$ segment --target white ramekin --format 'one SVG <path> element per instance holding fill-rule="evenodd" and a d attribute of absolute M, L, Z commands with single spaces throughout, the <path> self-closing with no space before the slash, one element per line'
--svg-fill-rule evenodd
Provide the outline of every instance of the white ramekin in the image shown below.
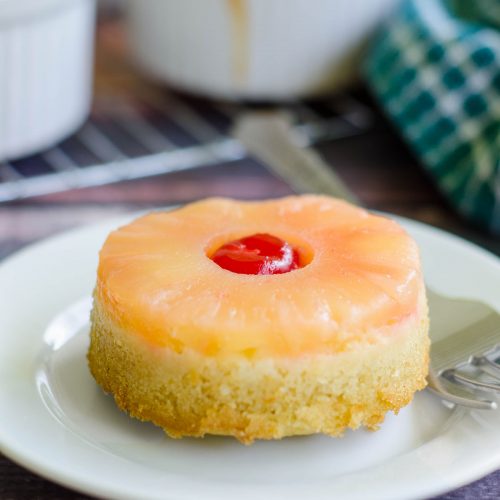
<path fill-rule="evenodd" d="M 131 45 L 139 65 L 151 75 L 186 90 L 224 98 L 266 99 L 280 100 L 325 93 L 344 86 L 355 78 L 362 47 L 375 26 L 397 0 L 128 0 L 128 7 Z"/>
<path fill-rule="evenodd" d="M 88 114 L 91 100 L 95 9 L 95 0 L 0 0 L 0 160 L 9 160 L 30 154 L 50 146 L 71 133 L 81 124 Z"/>

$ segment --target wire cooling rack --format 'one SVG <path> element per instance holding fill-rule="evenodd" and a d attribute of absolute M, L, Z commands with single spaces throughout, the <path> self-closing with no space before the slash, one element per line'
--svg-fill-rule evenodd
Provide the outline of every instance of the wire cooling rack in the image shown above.
<path fill-rule="evenodd" d="M 100 185 L 191 169 L 201 168 L 242 159 L 247 155 L 241 145 L 230 136 L 231 125 L 245 106 L 225 103 L 215 103 L 163 91 L 157 99 L 106 96 L 96 99 L 92 115 L 79 131 L 56 146 L 39 154 L 15 161 L 0 163 L 0 202 L 4 202 L 68 190 Z M 298 103 L 282 107 L 295 117 L 297 126 L 311 145 L 359 134 L 369 129 L 373 121 L 370 109 L 353 97 L 345 95 L 315 103 Z"/>

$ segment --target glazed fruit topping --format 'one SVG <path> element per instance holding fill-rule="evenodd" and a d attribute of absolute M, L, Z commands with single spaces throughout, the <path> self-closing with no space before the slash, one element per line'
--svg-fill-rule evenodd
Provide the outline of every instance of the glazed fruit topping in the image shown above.
<path fill-rule="evenodd" d="M 298 252 L 289 243 L 275 236 L 265 233 L 259 233 L 239 239 L 228 242 L 216 250 L 211 259 L 222 268 L 239 274 L 260 275 L 282 274 L 300 268 L 300 257 Z"/>

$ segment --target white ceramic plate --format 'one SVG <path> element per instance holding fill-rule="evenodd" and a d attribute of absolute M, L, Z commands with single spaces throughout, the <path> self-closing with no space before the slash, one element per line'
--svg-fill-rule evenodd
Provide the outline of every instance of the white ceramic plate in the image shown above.
<path fill-rule="evenodd" d="M 413 403 L 396 416 L 389 416 L 379 432 L 351 431 L 342 440 L 319 436 L 290 438 L 274 442 L 260 442 L 248 448 L 229 438 L 170 440 L 157 427 L 131 419 L 116 409 L 112 400 L 100 391 L 87 371 L 86 363 L 88 298 L 93 286 L 99 248 L 108 232 L 127 219 L 120 219 L 70 232 L 30 247 L 4 262 L 0 269 L 0 450 L 18 463 L 52 480 L 87 493 L 104 497 L 167 499 L 299 499 L 366 498 L 395 499 L 428 497 L 462 485 L 490 472 L 500 465 L 500 413 L 450 410 L 427 392 L 419 393 Z M 409 221 L 402 221 L 420 244 L 428 284 L 441 292 L 481 299 L 500 310 L 500 264 L 497 258 L 462 240 L 432 228 Z"/>

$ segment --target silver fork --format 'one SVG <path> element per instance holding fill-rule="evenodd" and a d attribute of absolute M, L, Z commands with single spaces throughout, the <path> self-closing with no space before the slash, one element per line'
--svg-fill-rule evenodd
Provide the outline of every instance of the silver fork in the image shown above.
<path fill-rule="evenodd" d="M 478 409 L 494 409 L 498 406 L 495 401 L 481 399 L 473 392 L 500 392 L 500 364 L 497 362 L 500 356 L 500 314 L 484 303 L 470 300 L 444 297 L 427 288 L 427 295 L 430 309 L 431 369 L 428 379 L 428 385 L 430 390 L 450 402 Z"/>
<path fill-rule="evenodd" d="M 481 393 L 500 393 L 500 314 L 485 304 L 477 301 L 445 297 L 427 288 L 430 316 L 431 360 L 428 378 L 428 389 L 447 402 L 477 409 L 497 409 L 497 402 L 482 398 Z M 282 178 L 297 192 L 312 192 L 332 195 L 359 204 L 358 200 L 316 152 L 307 148 L 307 139 L 291 129 L 292 120 L 290 115 L 277 111 L 257 111 L 243 114 L 236 123 L 233 134 L 245 147 L 247 151 L 262 161 L 275 173 Z"/>

